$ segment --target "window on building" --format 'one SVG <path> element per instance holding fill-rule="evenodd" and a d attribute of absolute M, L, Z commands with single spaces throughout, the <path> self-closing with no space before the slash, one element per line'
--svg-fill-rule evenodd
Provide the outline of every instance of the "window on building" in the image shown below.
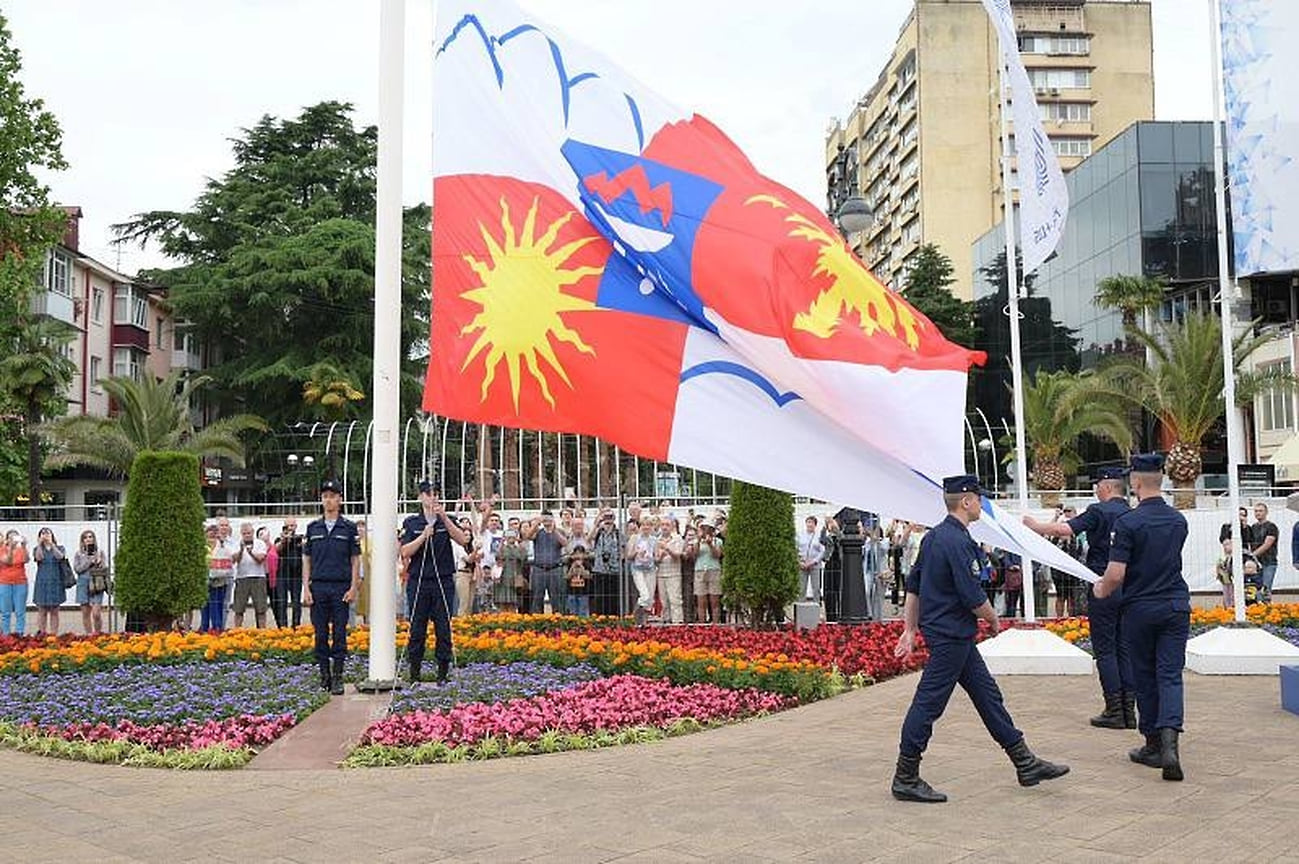
<path fill-rule="evenodd" d="M 140 353 L 129 348 L 121 347 L 113 349 L 113 376 L 118 377 L 129 377 L 137 381 L 142 380 L 142 362 Z"/>
<path fill-rule="evenodd" d="M 1067 69 L 1036 68 L 1027 70 L 1031 84 L 1036 89 L 1085 89 L 1091 87 L 1091 71 L 1087 69 Z"/>
<path fill-rule="evenodd" d="M 72 292 L 72 258 L 59 249 L 51 249 L 46 257 L 43 275 L 43 283 L 45 290 L 70 297 Z"/>
<path fill-rule="evenodd" d="M 91 387 L 97 391 L 100 389 L 98 385 L 102 372 L 102 361 L 100 357 L 96 356 L 90 357 L 89 374 L 89 382 Z"/>
<path fill-rule="evenodd" d="M 1259 397 L 1260 429 L 1266 432 L 1289 430 L 1294 427 L 1294 407 L 1292 394 L 1285 388 L 1278 387 L 1269 390 Z M 1271 373 L 1290 373 L 1291 365 L 1288 359 L 1267 363 L 1259 363 L 1258 372 Z"/>
<path fill-rule="evenodd" d="M 165 350 L 166 346 L 165 341 L 165 332 L 164 328 L 165 324 L 163 317 L 155 317 L 155 346 L 156 348 Z"/>
<path fill-rule="evenodd" d="M 130 324 L 148 331 L 148 306 L 146 298 L 142 292 L 128 285 L 117 285 L 114 290 L 114 324 Z"/>
<path fill-rule="evenodd" d="M 104 300 L 104 290 L 100 287 L 94 287 L 92 291 L 91 318 L 94 323 L 102 323 Z"/>
<path fill-rule="evenodd" d="M 1084 102 L 1044 102 L 1039 104 L 1041 118 L 1045 121 L 1068 122 L 1090 122 L 1092 118 L 1092 104 Z"/>
<path fill-rule="evenodd" d="M 1092 143 L 1090 138 L 1071 138 L 1051 137 L 1051 141 L 1054 151 L 1058 156 L 1071 157 L 1086 157 L 1091 155 L 1092 149 Z"/>
<path fill-rule="evenodd" d="M 1059 55 L 1087 55 L 1090 51 L 1090 37 L 1085 35 L 1044 35 L 1020 35 L 1019 40 L 1019 49 L 1021 53 L 1032 54 Z"/>
<path fill-rule="evenodd" d="M 913 153 L 904 160 L 901 165 L 901 176 L 905 179 L 915 176 L 918 172 L 919 167 L 917 155 Z"/>

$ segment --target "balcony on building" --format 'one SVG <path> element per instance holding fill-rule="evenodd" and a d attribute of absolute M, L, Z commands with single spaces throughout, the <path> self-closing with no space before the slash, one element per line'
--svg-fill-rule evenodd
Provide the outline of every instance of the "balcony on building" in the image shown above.
<path fill-rule="evenodd" d="M 73 299 L 74 268 L 72 256 L 60 247 L 56 247 L 47 253 L 39 289 L 33 295 L 30 302 L 30 311 L 35 316 L 53 318 L 73 326 L 77 324 L 77 305 Z"/>

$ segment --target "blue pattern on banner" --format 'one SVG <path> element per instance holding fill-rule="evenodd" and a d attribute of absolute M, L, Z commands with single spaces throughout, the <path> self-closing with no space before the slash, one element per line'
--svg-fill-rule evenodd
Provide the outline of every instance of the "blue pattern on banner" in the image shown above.
<path fill-rule="evenodd" d="M 695 365 L 683 371 L 679 380 L 683 383 L 693 378 L 709 374 L 720 374 L 734 376 L 751 383 L 771 398 L 777 406 L 782 407 L 791 402 L 801 400 L 801 396 L 791 391 L 782 392 L 771 382 L 755 370 L 737 363 L 725 361 L 710 361 Z"/>
<path fill-rule="evenodd" d="M 498 58 L 497 50 L 516 38 L 529 33 L 535 33 L 547 40 L 560 89 L 565 127 L 569 121 L 572 90 L 581 83 L 599 78 L 598 72 L 584 71 L 570 77 L 566 68 L 562 52 L 558 44 L 533 24 L 519 25 L 497 36 L 489 35 L 476 15 L 466 13 L 435 52 L 440 55 L 466 30 L 477 34 L 492 63 L 498 87 L 504 87 L 504 70 Z M 638 145 L 643 149 L 644 139 L 639 109 L 632 95 L 624 93 L 638 136 Z"/>

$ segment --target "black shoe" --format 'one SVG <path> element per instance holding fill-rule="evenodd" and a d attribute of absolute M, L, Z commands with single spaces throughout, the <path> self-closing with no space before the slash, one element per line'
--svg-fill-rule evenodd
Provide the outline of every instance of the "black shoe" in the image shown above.
<path fill-rule="evenodd" d="M 412 662 L 409 665 L 407 679 L 409 683 L 414 684 L 419 683 L 421 679 L 421 675 L 422 671 L 420 662 Z"/>
<path fill-rule="evenodd" d="M 343 695 L 345 691 L 344 678 L 344 663 L 341 661 L 335 661 L 333 665 L 333 669 L 330 692 L 334 695 Z"/>
<path fill-rule="evenodd" d="M 327 692 L 331 690 L 332 685 L 331 680 L 331 673 L 327 666 L 320 670 L 320 675 L 321 689 Z"/>
<path fill-rule="evenodd" d="M 447 682 L 449 675 L 450 663 L 446 661 L 438 661 L 438 665 L 436 677 L 436 683 L 441 684 Z"/>
<path fill-rule="evenodd" d="M 1160 740 L 1159 735 L 1146 735 L 1144 746 L 1129 751 L 1129 757 L 1132 762 L 1154 768 L 1162 768 L 1163 764 L 1161 755 Z"/>
<path fill-rule="evenodd" d="M 1101 714 L 1093 717 L 1089 721 L 1092 726 L 1100 728 L 1117 729 L 1125 729 L 1125 723 L 1123 697 L 1121 693 L 1104 693 L 1105 707 Z"/>
<path fill-rule="evenodd" d="M 1043 780 L 1055 779 L 1068 773 L 1070 769 L 1067 765 L 1057 765 L 1038 758 L 1029 749 L 1022 737 L 1017 743 L 1005 749 L 1015 767 L 1019 784 L 1026 787 L 1036 785 Z"/>
<path fill-rule="evenodd" d="M 920 778 L 918 772 L 921 759 L 920 755 L 910 756 L 899 754 L 895 774 L 892 782 L 891 791 L 894 798 L 901 801 L 910 801 L 924 803 L 943 803 L 947 801 L 946 795 L 933 789 L 927 782 Z"/>
<path fill-rule="evenodd" d="M 1126 729 L 1137 729 L 1137 715 L 1135 695 L 1129 691 L 1123 691 L 1121 695 L 1121 700 L 1124 725 Z"/>
<path fill-rule="evenodd" d="M 1159 753 L 1162 770 L 1162 778 L 1167 781 L 1183 781 L 1183 772 L 1180 765 L 1179 746 L 1179 730 L 1171 728 L 1160 728 L 1159 733 Z"/>

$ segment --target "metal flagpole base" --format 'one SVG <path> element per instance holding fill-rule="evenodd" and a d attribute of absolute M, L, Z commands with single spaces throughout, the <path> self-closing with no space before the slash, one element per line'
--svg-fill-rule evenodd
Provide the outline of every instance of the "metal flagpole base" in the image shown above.
<path fill-rule="evenodd" d="M 355 686 L 357 691 L 363 693 L 379 693 L 396 691 L 405 689 L 406 683 L 398 679 L 380 680 L 367 679 L 357 682 Z"/>

